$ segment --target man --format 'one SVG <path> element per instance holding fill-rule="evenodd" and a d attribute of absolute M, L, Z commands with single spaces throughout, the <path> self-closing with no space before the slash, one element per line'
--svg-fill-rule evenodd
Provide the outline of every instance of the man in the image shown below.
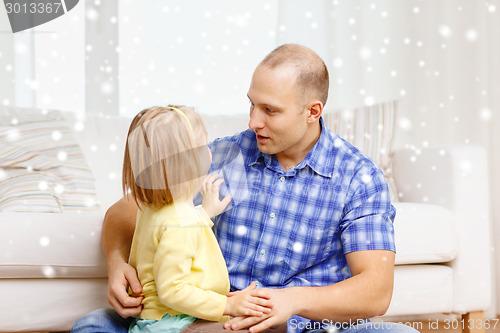
<path fill-rule="evenodd" d="M 224 166 L 228 146 L 238 147 L 242 155 L 240 166 L 246 177 L 233 168 L 225 182 L 248 185 L 246 195 L 233 203 L 232 208 L 215 218 L 215 232 L 227 263 L 232 289 L 244 289 L 253 281 L 268 291 L 273 302 L 272 312 L 259 317 L 233 318 L 223 327 L 234 330 L 250 328 L 250 332 L 260 332 L 288 321 L 288 332 L 297 332 L 326 328 L 327 324 L 344 330 L 412 330 L 402 325 L 371 326 L 367 322 L 357 325 L 348 325 L 359 320 L 384 314 L 390 303 L 393 285 L 394 243 L 392 222 L 396 213 L 390 202 L 387 185 L 379 168 L 355 148 L 325 128 L 321 115 L 328 96 L 329 78 L 326 66 L 316 53 L 303 46 L 288 43 L 272 51 L 257 67 L 253 75 L 248 95 L 251 104 L 249 129 L 232 137 L 216 140 L 211 146 L 213 157 L 211 172 Z M 137 208 L 134 203 L 124 198 L 109 209 L 105 218 L 102 243 L 108 266 L 109 282 L 108 300 L 121 317 L 136 315 L 141 311 L 141 297 L 134 298 L 125 293 L 128 285 L 138 295 L 141 290 L 135 270 L 127 263 Z M 126 327 L 126 323 L 110 323 L 118 317 L 100 314 L 86 322 L 103 320 L 109 325 Z"/>

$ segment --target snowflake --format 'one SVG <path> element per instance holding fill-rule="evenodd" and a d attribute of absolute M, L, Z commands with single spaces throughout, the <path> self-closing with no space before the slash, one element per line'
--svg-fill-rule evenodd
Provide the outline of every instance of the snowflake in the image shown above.
<path fill-rule="evenodd" d="M 101 83 L 101 92 L 106 95 L 112 93 L 114 89 L 113 84 L 109 82 L 105 82 Z"/>
<path fill-rule="evenodd" d="M 60 152 L 57 155 L 58 160 L 63 161 L 65 161 L 66 160 L 68 156 L 67 152 L 62 152 L 64 151 Z"/>
<path fill-rule="evenodd" d="M 53 267 L 51 266 L 42 266 L 41 269 L 44 276 L 48 278 L 54 278 L 56 273 Z"/>
<path fill-rule="evenodd" d="M 40 245 L 44 247 L 48 247 L 46 246 L 50 245 L 50 239 L 46 236 L 42 236 L 39 241 Z"/>
<path fill-rule="evenodd" d="M 412 126 L 412 125 L 411 121 L 407 118 L 404 118 L 404 117 L 400 119 L 399 123 L 399 127 L 404 130 L 407 131 L 411 130 Z"/>
<path fill-rule="evenodd" d="M 93 8 L 89 8 L 86 13 L 86 16 L 88 20 L 92 21 L 96 21 L 98 19 L 99 13 Z"/>
<path fill-rule="evenodd" d="M 362 47 L 360 50 L 359 55 L 362 59 L 366 59 L 365 60 L 370 58 L 372 54 L 371 49 L 367 47 Z"/>
<path fill-rule="evenodd" d="M 478 37 L 478 32 L 473 29 L 468 29 L 465 35 L 466 40 L 470 42 L 474 42 Z"/>
<path fill-rule="evenodd" d="M 54 141 L 56 141 L 60 140 L 62 136 L 61 132 L 56 130 L 57 131 L 53 131 L 51 136 Z"/>
<path fill-rule="evenodd" d="M 79 121 L 75 123 L 74 128 L 75 130 L 79 132 L 83 131 L 85 127 L 83 122 Z"/>
<path fill-rule="evenodd" d="M 370 175 L 364 174 L 361 178 L 364 183 L 367 184 L 371 182 L 372 181 L 372 177 Z"/>
<path fill-rule="evenodd" d="M 441 25 L 439 28 L 439 32 L 444 38 L 448 38 L 452 37 L 453 34 L 452 29 L 445 25 Z"/>
<path fill-rule="evenodd" d="M 87 200 L 86 198 L 85 205 L 88 207 L 92 207 L 96 205 L 96 203 L 94 199 L 92 198 L 88 198 Z"/>
<path fill-rule="evenodd" d="M 472 164 L 471 162 L 467 160 L 462 160 L 460 164 L 460 168 L 463 172 L 464 176 L 465 175 L 471 172 L 472 168 L 473 170 Z"/>
<path fill-rule="evenodd" d="M 64 191 L 65 190 L 63 185 L 61 184 L 57 184 L 54 188 L 54 189 L 57 195 L 58 194 L 62 194 Z"/>
<path fill-rule="evenodd" d="M 28 49 L 25 43 L 19 42 L 17 42 L 15 46 L 15 50 L 17 54 L 22 55 L 26 55 L 28 50 Z"/>
<path fill-rule="evenodd" d="M 43 191 L 48 189 L 48 183 L 45 181 L 40 181 L 38 184 L 38 188 Z"/>
<path fill-rule="evenodd" d="M 236 231 L 237 235 L 241 236 L 245 235 L 248 231 L 247 227 L 246 227 L 242 225 L 241 225 L 237 227 Z"/>
<path fill-rule="evenodd" d="M 333 66 L 336 68 L 341 68 L 343 65 L 343 60 L 340 58 L 335 58 L 333 61 Z"/>
<path fill-rule="evenodd" d="M 480 114 L 480 118 L 483 120 L 489 120 L 491 118 L 492 114 L 491 110 L 486 108 L 486 109 L 481 110 Z"/>
<path fill-rule="evenodd" d="M 300 242 L 296 242 L 293 244 L 293 248 L 294 252 L 301 252 L 303 251 L 303 247 L 304 247 L 302 243 Z"/>

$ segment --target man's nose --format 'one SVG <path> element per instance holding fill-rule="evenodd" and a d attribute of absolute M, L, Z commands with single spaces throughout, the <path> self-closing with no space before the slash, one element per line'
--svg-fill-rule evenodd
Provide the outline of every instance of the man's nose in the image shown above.
<path fill-rule="evenodd" d="M 262 112 L 256 108 L 255 108 L 251 111 L 250 112 L 250 118 L 248 126 L 251 129 L 255 131 L 256 130 L 261 129 L 264 127 L 264 123 L 262 115 Z"/>

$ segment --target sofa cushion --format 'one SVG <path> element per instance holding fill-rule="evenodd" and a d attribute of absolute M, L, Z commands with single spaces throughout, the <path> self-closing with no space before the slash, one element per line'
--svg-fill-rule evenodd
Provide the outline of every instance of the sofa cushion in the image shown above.
<path fill-rule="evenodd" d="M 453 214 L 448 210 L 440 206 L 428 204 L 398 202 L 394 204 L 396 211 L 394 226 L 396 249 L 396 265 L 427 263 L 437 263 L 448 262 L 456 258 L 458 251 L 458 236 L 456 226 L 453 222 Z"/>
<path fill-rule="evenodd" d="M 61 213 L 62 209 L 60 201 L 56 193 L 55 189 L 57 185 L 53 185 L 50 177 L 43 173 L 34 171 L 27 173 L 23 170 L 15 169 L 8 170 L 2 169 L 3 174 L 0 178 L 0 211 L 5 212 L 32 212 L 55 213 Z"/>
<path fill-rule="evenodd" d="M 76 140 L 72 129 L 59 111 L 11 107 L 0 107 L 0 169 L 2 173 L 0 180 L 0 211 L 30 211 L 51 212 L 63 210 L 88 210 L 97 208 L 94 180 L 92 173 Z M 54 209 L 54 201 L 60 206 L 60 210 Z M 30 205 L 38 200 L 44 201 L 36 205 Z M 40 207 L 46 204 L 48 208 Z"/>
<path fill-rule="evenodd" d="M 53 213 L 44 213 L 0 212 L 0 279 L 7 278 L 50 278 L 73 277 L 106 277 L 106 267 L 100 244 L 102 224 L 104 211 L 97 211 Z"/>
<path fill-rule="evenodd" d="M 453 311 L 453 272 L 452 268 L 445 265 L 433 264 L 428 265 L 410 265 L 396 266 L 394 274 L 394 288 L 393 295 L 390 306 L 386 313 L 386 316 L 394 316 L 406 314 L 411 314 L 415 315 L 433 313 L 448 313 Z"/>

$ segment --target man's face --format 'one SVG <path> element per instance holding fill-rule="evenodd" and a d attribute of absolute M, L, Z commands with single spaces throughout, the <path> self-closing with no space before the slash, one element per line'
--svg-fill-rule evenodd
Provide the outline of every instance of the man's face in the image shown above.
<path fill-rule="evenodd" d="M 298 90 L 295 85 L 295 72 L 293 68 L 289 66 L 279 67 L 272 69 L 265 65 L 259 65 L 256 69 L 253 75 L 248 95 L 251 104 L 250 109 L 250 115 L 249 128 L 256 132 L 258 148 L 264 153 L 269 154 L 294 154 L 306 132 L 308 112 L 306 112 L 302 102 L 302 96 L 298 96 Z"/>

